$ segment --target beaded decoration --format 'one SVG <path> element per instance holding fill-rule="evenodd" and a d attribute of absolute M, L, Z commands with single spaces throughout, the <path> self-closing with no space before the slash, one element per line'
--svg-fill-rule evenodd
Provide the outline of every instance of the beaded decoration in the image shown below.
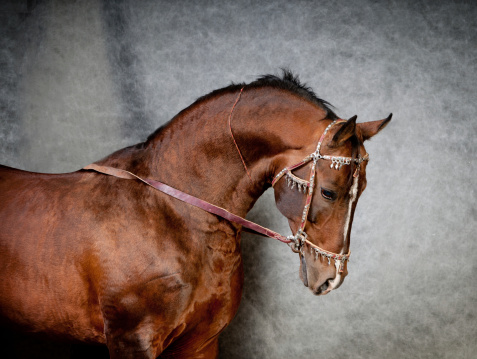
<path fill-rule="evenodd" d="M 357 166 L 356 170 L 353 176 L 358 178 L 360 165 L 364 161 L 369 161 L 369 155 L 359 156 L 357 158 L 338 156 L 322 155 L 320 152 L 322 143 L 326 135 L 332 126 L 338 123 L 347 122 L 344 120 L 333 120 L 326 128 L 320 138 L 315 152 L 307 156 L 301 161 L 294 165 L 282 169 L 275 177 L 272 182 L 272 187 L 285 175 L 287 185 L 292 189 L 297 188 L 299 192 L 302 192 L 307 195 L 306 203 L 303 210 L 301 224 L 295 235 L 287 237 L 293 242 L 291 247 L 293 251 L 303 253 L 305 244 L 309 245 L 311 254 L 314 254 L 314 259 L 318 261 L 318 258 L 327 260 L 330 266 L 332 258 L 334 260 L 337 272 L 343 272 L 345 261 L 349 260 L 350 252 L 346 254 L 339 254 L 327 251 L 314 244 L 307 239 L 307 235 L 304 230 L 307 222 L 307 218 L 313 195 L 317 161 L 322 159 L 331 161 L 330 168 L 340 170 L 343 165 L 350 165 L 353 161 Z M 311 169 L 310 180 L 305 180 L 294 175 L 292 171 L 303 166 L 312 161 Z"/>

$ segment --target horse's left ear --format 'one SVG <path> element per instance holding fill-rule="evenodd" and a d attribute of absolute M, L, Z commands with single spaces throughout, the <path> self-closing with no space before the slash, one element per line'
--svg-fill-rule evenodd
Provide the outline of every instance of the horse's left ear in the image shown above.
<path fill-rule="evenodd" d="M 356 124 L 359 129 L 361 133 L 363 141 L 365 141 L 369 139 L 375 135 L 383 129 L 390 121 L 392 117 L 392 112 L 388 117 L 382 120 L 367 122 Z"/>

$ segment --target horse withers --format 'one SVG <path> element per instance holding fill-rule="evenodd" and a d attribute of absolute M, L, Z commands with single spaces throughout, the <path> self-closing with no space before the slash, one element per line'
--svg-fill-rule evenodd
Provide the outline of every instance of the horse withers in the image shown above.
<path fill-rule="evenodd" d="M 233 318 L 240 303 L 243 281 L 240 233 L 243 226 L 288 243 L 299 256 L 301 281 L 316 295 L 325 294 L 340 286 L 347 274 L 352 220 L 358 199 L 365 188 L 368 156 L 362 143 L 378 133 L 391 119 L 356 124 L 356 117 L 341 121 L 328 105 L 286 71 L 283 77 L 264 76 L 249 84 L 232 85 L 206 95 L 181 112 L 142 143 L 120 150 L 78 172 L 63 174 L 33 173 L 0 166 L 0 313 L 2 322 L 29 332 L 40 332 L 56 338 L 107 345 L 111 358 L 215 358 L 218 354 L 218 336 Z M 272 184 L 274 188 L 277 208 L 287 218 L 293 235 L 286 237 L 242 220 L 258 198 Z"/>

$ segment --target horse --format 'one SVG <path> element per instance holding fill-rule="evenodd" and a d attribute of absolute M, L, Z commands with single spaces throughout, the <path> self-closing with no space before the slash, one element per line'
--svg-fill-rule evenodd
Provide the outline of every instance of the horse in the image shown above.
<path fill-rule="evenodd" d="M 366 168 L 369 158 L 363 144 L 386 126 L 392 115 L 380 121 L 356 123 L 356 116 L 344 121 L 334 113 L 330 104 L 319 98 L 291 72 L 285 71 L 282 76 L 265 75 L 248 84 L 232 84 L 202 97 L 148 137 L 146 141 L 120 150 L 76 172 L 60 174 L 33 173 L 4 166 L 0 166 L 0 315 L 2 322 L 28 332 L 43 333 L 55 338 L 106 345 L 112 358 L 216 358 L 218 354 L 218 336 L 232 320 L 239 307 L 244 279 L 240 235 L 243 227 L 289 244 L 299 259 L 299 278 L 316 295 L 323 295 L 340 286 L 347 275 L 351 226 L 358 199 L 366 186 Z M 277 208 L 288 220 L 292 235 L 286 237 L 243 219 L 258 198 L 272 185 Z"/>

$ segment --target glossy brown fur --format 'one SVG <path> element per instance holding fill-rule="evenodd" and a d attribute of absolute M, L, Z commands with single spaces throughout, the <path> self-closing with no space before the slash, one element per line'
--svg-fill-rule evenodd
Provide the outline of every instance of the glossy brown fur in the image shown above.
<path fill-rule="evenodd" d="M 111 358 L 216 358 L 218 348 L 218 336 L 235 315 L 241 298 L 243 277 L 239 227 L 231 223 L 160 193 L 138 181 L 125 180 L 82 170 L 66 174 L 41 174 L 22 171 L 2 166 L 0 170 L 0 313 L 4 322 L 13 323 L 26 331 L 47 333 L 52 336 L 86 342 L 107 344 Z M 253 184 L 247 176 L 230 135 L 227 119 L 239 92 L 233 88 L 205 98 L 184 111 L 143 143 L 117 152 L 96 163 L 125 169 L 144 177 L 157 179 L 244 217 L 280 169 L 314 151 L 318 139 L 329 121 L 323 121 L 327 113 L 321 107 L 287 90 L 266 87 L 245 89 L 233 115 L 233 130 L 253 179 Z M 294 213 L 295 200 L 303 202 L 303 197 L 289 191 L 282 184 L 276 189 L 279 206 L 289 219 L 293 231 L 301 211 Z M 335 237 L 326 234 L 334 228 L 329 218 L 329 226 L 309 227 L 309 235 L 322 247 L 336 251 L 343 247 Z M 335 186 L 347 186 L 345 179 L 348 169 L 335 174 Z M 328 210 L 317 198 L 310 216 L 317 216 L 317 211 Z M 317 263 L 315 270 L 324 272 L 327 280 L 331 275 L 326 265 Z M 332 151 L 347 152 L 347 145 Z"/>

